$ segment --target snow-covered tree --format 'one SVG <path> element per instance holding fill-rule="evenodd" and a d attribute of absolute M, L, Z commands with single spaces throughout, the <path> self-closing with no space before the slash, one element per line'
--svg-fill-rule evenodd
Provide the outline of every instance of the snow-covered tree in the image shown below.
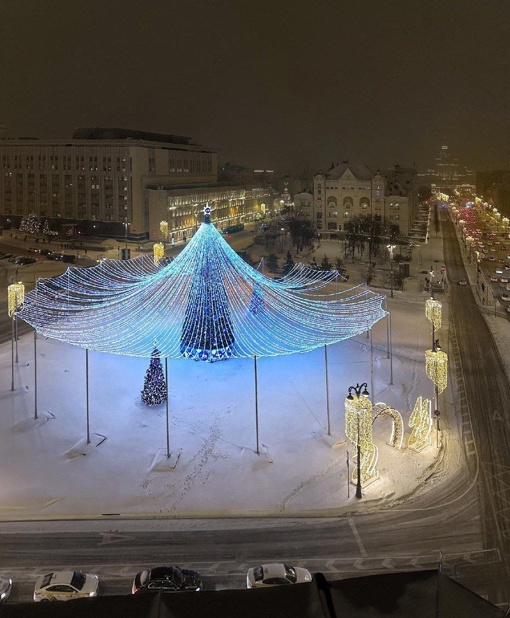
<path fill-rule="evenodd" d="M 294 268 L 295 264 L 291 254 L 288 250 L 286 257 L 286 258 L 282 266 L 282 275 L 286 275 Z"/>

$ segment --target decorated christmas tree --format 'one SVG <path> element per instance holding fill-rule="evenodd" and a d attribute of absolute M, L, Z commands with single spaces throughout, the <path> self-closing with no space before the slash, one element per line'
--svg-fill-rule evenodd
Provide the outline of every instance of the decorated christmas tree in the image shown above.
<path fill-rule="evenodd" d="M 188 297 L 181 337 L 181 352 L 185 357 L 197 360 L 211 361 L 227 359 L 233 355 L 235 341 L 228 298 L 220 272 L 220 265 L 206 255 L 200 267 L 194 275 Z M 210 224 L 210 208 L 206 207 L 205 211 L 204 224 Z"/>
<path fill-rule="evenodd" d="M 38 217 L 35 213 L 31 213 L 22 218 L 18 231 L 27 233 L 34 234 L 38 233 L 40 228 L 40 222 Z"/>
<path fill-rule="evenodd" d="M 260 285 L 255 284 L 253 289 L 252 296 L 250 300 L 249 311 L 255 315 L 263 314 L 265 310 L 264 300 Z"/>
<path fill-rule="evenodd" d="M 148 406 L 153 406 L 158 405 L 166 401 L 167 395 L 167 387 L 160 357 L 160 351 L 155 347 L 152 353 L 149 367 L 146 372 L 144 383 L 144 387 L 141 393 L 141 397 L 144 404 Z"/>

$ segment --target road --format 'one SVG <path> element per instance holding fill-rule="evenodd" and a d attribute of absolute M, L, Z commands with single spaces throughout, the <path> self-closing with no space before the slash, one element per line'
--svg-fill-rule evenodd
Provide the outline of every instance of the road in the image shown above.
<path fill-rule="evenodd" d="M 444 571 L 456 577 L 458 581 L 495 602 L 505 604 L 510 598 L 508 590 L 509 524 L 505 510 L 510 501 L 510 469 L 506 465 L 510 429 L 504 412 L 509 393 L 509 386 L 496 349 L 469 287 L 450 286 L 451 316 L 453 336 L 450 346 L 451 365 L 458 361 L 455 383 L 459 418 L 445 414 L 440 420 L 448 429 L 442 463 L 422 482 L 422 489 L 403 503 L 369 511 L 357 510 L 332 519 L 300 519 L 191 521 L 173 520 L 73 522 L 5 523 L 0 527 L 0 569 L 14 576 L 15 584 L 11 602 L 29 601 L 37 574 L 58 568 L 79 568 L 100 574 L 102 594 L 128 593 L 135 572 L 147 566 L 169 563 L 200 570 L 206 589 L 244 588 L 246 568 L 261 562 L 285 560 L 323 573 L 330 579 L 401 570 L 436 568 L 441 558 Z M 445 259 L 450 280 L 467 279 L 452 223 L 441 221 L 445 244 Z"/>

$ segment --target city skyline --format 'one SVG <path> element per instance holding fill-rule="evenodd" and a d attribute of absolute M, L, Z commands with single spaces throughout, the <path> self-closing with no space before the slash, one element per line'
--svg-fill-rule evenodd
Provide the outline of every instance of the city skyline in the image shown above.
<path fill-rule="evenodd" d="M 373 169 L 415 163 L 423 171 L 430 168 L 442 145 L 447 144 L 460 163 L 476 169 L 508 168 L 508 62 L 505 46 L 510 6 L 504 1 L 493 2 L 490 12 L 481 0 L 452 3 L 410 1 L 402 5 L 381 3 L 377 0 L 323 2 L 299 7 L 285 0 L 275 5 L 263 1 L 249 6 L 226 0 L 216 3 L 155 0 L 143 8 L 130 0 L 124 3 L 89 3 L 85 12 L 75 4 L 55 0 L 37 6 L 25 1 L 2 6 L 0 47 L 4 61 L 0 99 L 0 136 L 69 139 L 76 127 L 119 127 L 190 136 L 194 142 L 219 150 L 219 160 L 296 174 L 308 167 L 315 172 L 344 159 L 361 160 Z"/>

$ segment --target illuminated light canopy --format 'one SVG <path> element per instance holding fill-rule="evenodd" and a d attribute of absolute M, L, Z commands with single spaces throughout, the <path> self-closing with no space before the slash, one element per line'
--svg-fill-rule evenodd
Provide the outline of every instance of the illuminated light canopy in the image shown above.
<path fill-rule="evenodd" d="M 143 255 L 130 260 L 105 260 L 91 268 L 70 267 L 64 274 L 52 278 L 38 279 L 35 288 L 27 294 L 22 308 L 16 314 L 44 336 L 96 351 L 150 358 L 156 341 L 161 358 L 186 357 L 211 361 L 217 358 L 274 356 L 308 351 L 349 338 L 366 331 L 387 314 L 382 305 L 385 297 L 370 291 L 363 285 L 349 288 L 333 285 L 339 276 L 338 271 L 320 271 L 298 264 L 283 278 L 273 279 L 252 268 L 232 249 L 214 226 L 204 209 L 204 222 L 180 254 L 167 265 L 161 260 L 156 265 L 152 256 Z"/>
<path fill-rule="evenodd" d="M 163 243 L 155 243 L 153 247 L 154 259 L 154 264 L 157 265 L 162 257 L 164 257 L 165 249 Z"/>
<path fill-rule="evenodd" d="M 437 387 L 439 394 L 443 392 L 447 385 L 447 379 L 448 357 L 446 353 L 440 350 L 426 350 L 425 354 L 426 358 L 426 373 L 427 375 Z"/>
<path fill-rule="evenodd" d="M 431 401 L 423 398 L 419 396 L 409 420 L 409 426 L 413 429 L 408 441 L 408 446 L 416 451 L 420 451 L 431 444 L 431 433 L 433 422 L 431 411 Z"/>
<path fill-rule="evenodd" d="M 167 238 L 169 234 L 169 229 L 168 222 L 166 221 L 161 221 L 160 224 L 160 230 L 165 238 Z"/>
<path fill-rule="evenodd" d="M 356 448 L 359 443 L 361 454 L 361 484 L 365 486 L 368 482 L 377 478 L 378 474 L 376 467 L 378 459 L 378 450 L 373 440 L 373 426 L 372 405 L 370 400 L 367 396 L 361 395 L 362 396 L 354 395 L 351 400 L 348 396 L 345 400 L 345 432 L 347 437 Z M 356 484 L 358 475 L 356 466 L 355 465 L 350 482 Z"/>
<path fill-rule="evenodd" d="M 439 329 L 441 327 L 442 311 L 442 303 L 434 299 L 428 299 L 426 302 L 425 313 L 427 318 L 433 325 L 435 329 Z"/>
<path fill-rule="evenodd" d="M 14 283 L 8 286 L 8 314 L 11 318 L 17 310 L 18 311 L 22 306 L 24 302 L 25 292 L 25 287 L 23 283 Z"/>

